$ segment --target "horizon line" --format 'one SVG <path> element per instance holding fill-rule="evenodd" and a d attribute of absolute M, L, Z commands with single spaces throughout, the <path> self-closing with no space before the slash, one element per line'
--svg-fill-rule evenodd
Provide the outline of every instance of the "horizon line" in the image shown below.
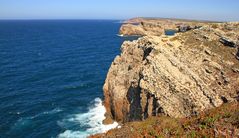
<path fill-rule="evenodd" d="M 114 18 L 116 19 L 112 18 L 0 18 L 0 21 L 19 21 L 17 20 L 22 21 L 20 20 L 24 21 L 25 19 L 25 21 L 30 20 L 28 21 L 33 20 L 114 20 L 125 21 L 131 19 L 137 18 L 154 19 L 168 19 L 185 20 L 201 21 L 218 22 L 239 22 L 239 20 L 213 20 L 203 19 L 189 18 L 185 18 L 169 17 L 134 17 L 130 18 L 124 18 L 120 19 Z"/>

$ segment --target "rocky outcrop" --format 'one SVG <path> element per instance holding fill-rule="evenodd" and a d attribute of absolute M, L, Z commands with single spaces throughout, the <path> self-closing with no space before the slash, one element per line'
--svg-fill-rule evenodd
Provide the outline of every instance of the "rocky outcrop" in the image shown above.
<path fill-rule="evenodd" d="M 141 26 L 141 25 L 126 24 L 125 24 L 121 26 L 119 34 L 125 36 L 143 36 L 147 35 L 145 31 Z"/>
<path fill-rule="evenodd" d="M 236 42 L 232 42 L 234 41 L 227 38 L 221 37 L 220 40 L 220 42 L 227 46 L 231 47 L 235 47 L 233 48 L 237 47 L 237 43 Z"/>
<path fill-rule="evenodd" d="M 120 29 L 119 34 L 125 36 L 130 36 L 134 35 L 139 36 L 145 36 L 149 35 L 160 36 L 163 34 L 165 34 L 165 30 L 174 30 L 180 32 L 185 32 L 192 29 L 197 28 L 206 24 L 210 24 L 210 22 L 201 22 L 189 20 L 168 19 L 153 19 L 155 18 L 149 19 L 139 18 L 135 18 L 124 22 Z"/>
<path fill-rule="evenodd" d="M 178 118 L 197 114 L 204 110 L 220 106 L 224 103 L 236 100 L 237 94 L 239 91 L 239 73 L 234 70 L 239 69 L 239 61 L 234 57 L 238 55 L 237 48 L 227 47 L 221 42 L 221 38 L 228 38 L 234 42 L 238 40 L 238 35 L 239 23 L 220 23 L 222 24 L 205 25 L 201 28 L 188 31 L 184 33 L 179 33 L 171 37 L 162 35 L 158 36 L 150 34 L 132 42 L 128 41 L 124 42 L 121 48 L 121 54 L 115 58 L 110 68 L 103 88 L 105 99 L 104 104 L 106 108 L 107 112 L 106 116 L 108 121 L 112 119 L 122 123 L 137 120 L 143 120 L 151 116 L 164 115 Z M 233 29 L 229 32 L 225 28 Z"/>

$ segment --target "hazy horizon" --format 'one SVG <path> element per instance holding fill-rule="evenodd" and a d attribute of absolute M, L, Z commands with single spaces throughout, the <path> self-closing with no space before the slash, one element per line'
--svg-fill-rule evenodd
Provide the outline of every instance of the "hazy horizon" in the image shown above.
<path fill-rule="evenodd" d="M 112 19 L 108 18 L 110 19 L 98 18 L 100 19 L 92 18 L 88 18 L 90 19 L 84 18 L 54 18 L 56 19 L 52 18 L 29 18 L 31 19 L 27 18 L 19 18 L 5 19 L 1 19 L 0 17 L 0 21 L 92 21 L 90 20 L 95 21 L 119 21 L 121 22 L 136 18 L 144 18 L 148 19 L 146 18 L 159 19 L 171 19 L 188 20 L 202 21 L 217 22 L 226 22 L 228 21 L 220 20 L 212 20 L 200 19 L 184 18 L 175 18 L 171 17 L 173 18 L 163 17 L 131 17 L 133 18 L 117 19 Z M 236 20 L 235 22 L 237 22 Z"/>
<path fill-rule="evenodd" d="M 68 19 L 72 20 L 79 19 L 85 19 L 89 20 L 93 19 L 104 20 L 123 20 L 132 18 L 137 17 L 149 17 L 166 18 L 189 19 L 199 20 L 222 21 L 239 21 L 239 7 L 239 1 L 235 0 L 210 0 L 212 1 L 204 0 L 197 1 L 185 0 L 178 1 L 176 0 L 170 0 L 166 1 L 156 0 L 152 0 L 149 2 L 142 0 L 133 0 L 129 1 L 123 0 L 119 1 L 105 0 L 90 0 L 86 1 L 74 0 L 33 0 L 0 0 L 0 20 L 19 20 L 23 19 L 25 20 L 48 19 Z"/>

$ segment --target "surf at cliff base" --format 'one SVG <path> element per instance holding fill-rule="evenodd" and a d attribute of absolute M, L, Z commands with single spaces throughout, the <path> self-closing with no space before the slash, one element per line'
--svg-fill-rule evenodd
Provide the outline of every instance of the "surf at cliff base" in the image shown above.
<path fill-rule="evenodd" d="M 62 133 L 57 136 L 60 138 L 84 138 L 91 135 L 99 133 L 104 133 L 111 129 L 116 128 L 118 125 L 117 121 L 112 124 L 108 125 L 104 125 L 103 122 L 103 121 L 105 118 L 104 113 L 105 115 L 106 110 L 102 103 L 102 101 L 100 98 L 96 98 L 93 102 L 93 106 L 89 107 L 88 112 L 84 113 L 77 114 L 73 115 L 68 118 L 64 119 L 63 120 L 58 122 L 58 125 L 64 128 L 68 128 L 69 126 L 69 129 L 66 130 Z M 82 130 L 75 130 L 72 128 L 71 130 L 70 127 L 74 126 L 76 125 L 81 126 L 81 127 L 86 129 Z"/>

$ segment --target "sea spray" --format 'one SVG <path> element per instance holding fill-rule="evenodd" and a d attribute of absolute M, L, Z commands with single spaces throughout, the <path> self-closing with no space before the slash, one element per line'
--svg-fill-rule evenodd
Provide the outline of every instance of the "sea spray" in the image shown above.
<path fill-rule="evenodd" d="M 106 110 L 102 103 L 102 101 L 100 98 L 96 98 L 94 101 L 94 106 L 90 107 L 87 113 L 84 113 L 73 115 L 73 117 L 66 120 L 60 123 L 62 126 L 62 123 L 72 123 L 80 125 L 82 128 L 82 126 L 86 129 L 84 130 L 67 130 L 64 132 L 58 135 L 59 138 L 84 138 L 90 135 L 94 134 L 107 132 L 109 130 L 117 127 L 118 125 L 117 121 L 110 125 L 105 125 L 104 126 L 103 121 L 105 118 L 104 113 L 105 115 Z"/>

